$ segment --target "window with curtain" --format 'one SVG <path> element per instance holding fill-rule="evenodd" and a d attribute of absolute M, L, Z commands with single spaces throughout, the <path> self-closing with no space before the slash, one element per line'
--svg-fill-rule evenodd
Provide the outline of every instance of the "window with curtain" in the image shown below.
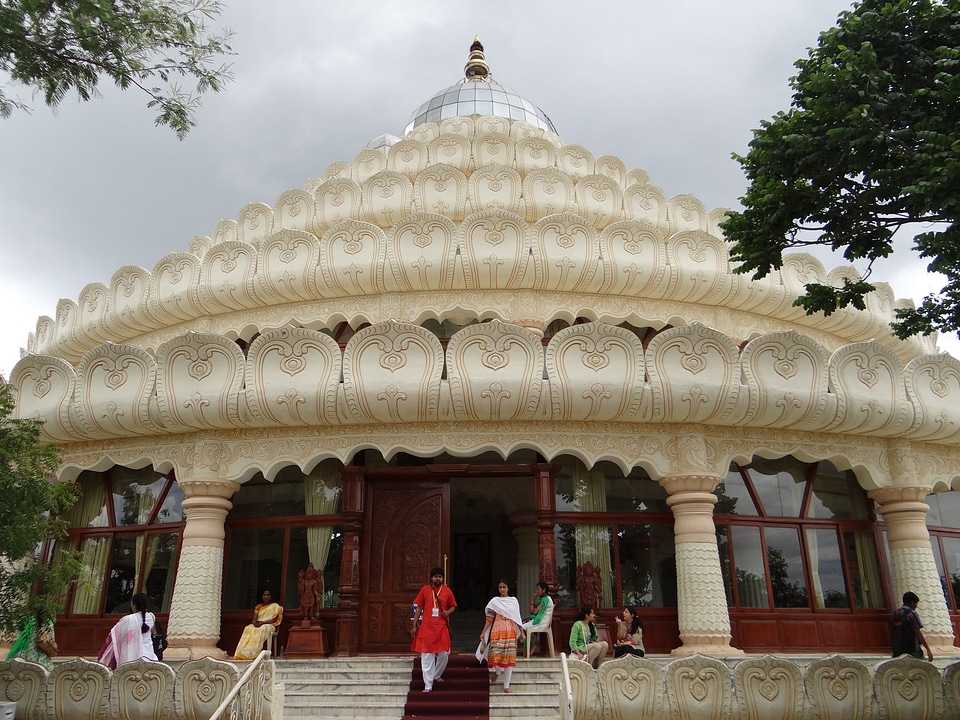
<path fill-rule="evenodd" d="M 128 612 L 131 598 L 137 592 L 146 592 L 150 609 L 157 612 L 169 612 L 184 518 L 181 504 L 184 496 L 171 473 L 160 474 L 150 468 L 134 469 L 116 466 L 105 472 L 83 472 L 78 479 L 79 501 L 63 516 L 70 528 L 67 538 L 57 542 L 53 552 L 53 563 L 65 550 L 78 549 L 83 569 L 66 597 L 66 613 L 73 615 L 124 614 Z"/>
<path fill-rule="evenodd" d="M 931 508 L 926 517 L 942 588 L 949 612 L 953 615 L 960 615 L 960 491 L 949 491 L 926 496 L 925 501 Z M 885 542 L 885 547 L 889 554 L 889 547 Z"/>
<path fill-rule="evenodd" d="M 339 578 L 342 549 L 342 531 L 340 527 L 341 482 L 339 461 L 326 460 L 306 474 L 295 466 L 283 468 L 272 482 L 259 474 L 243 485 L 233 498 L 233 506 L 226 520 L 225 575 L 223 607 L 228 610 L 250 609 L 258 602 L 264 589 L 270 589 L 274 599 L 288 609 L 299 608 L 298 574 L 312 564 L 322 578 L 324 588 L 323 607 L 335 607 L 339 599 Z"/>
<path fill-rule="evenodd" d="M 580 595 L 577 585 L 578 568 L 592 566 L 601 598 L 599 608 L 618 607 L 626 604 L 651 607 L 675 607 L 677 603 L 675 558 L 672 514 L 666 502 L 668 493 L 642 468 L 635 468 L 626 474 L 614 463 L 599 462 L 589 469 L 577 458 L 562 456 L 556 460 L 561 467 L 555 478 L 555 497 L 557 517 L 556 543 L 561 607 L 579 607 Z"/>
<path fill-rule="evenodd" d="M 647 607 L 675 607 L 677 603 L 676 582 L 676 562 L 673 531 L 670 526 L 654 524 L 618 524 L 616 531 L 619 574 L 620 600 L 613 603 L 618 606 Z"/>
<path fill-rule="evenodd" d="M 789 456 L 778 460 L 757 459 L 749 465 L 732 465 L 726 479 L 718 486 L 715 513 L 721 562 L 728 604 L 740 608 L 842 610 L 883 608 L 885 603 L 871 502 L 851 471 L 841 471 L 827 461 L 805 463 Z"/>

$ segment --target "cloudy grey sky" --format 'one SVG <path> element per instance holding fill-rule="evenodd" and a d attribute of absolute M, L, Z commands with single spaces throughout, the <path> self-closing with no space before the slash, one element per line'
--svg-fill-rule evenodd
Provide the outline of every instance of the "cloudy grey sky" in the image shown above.
<path fill-rule="evenodd" d="M 690 192 L 710 207 L 735 207 L 746 186 L 731 151 L 745 151 L 752 127 L 788 105 L 793 64 L 850 3 L 846 0 L 618 0 L 490 0 L 482 3 L 430 0 L 329 2 L 324 0 L 225 0 L 223 23 L 234 30 L 233 84 L 206 99 L 196 127 L 182 143 L 168 129 L 156 128 L 143 96 L 103 86 L 103 98 L 82 104 L 69 96 L 54 115 L 35 98 L 33 112 L 0 121 L 0 374 L 8 376 L 39 315 L 54 316 L 59 297 L 75 299 L 88 282 L 107 283 L 120 265 L 137 265 L 150 269 L 169 252 L 186 251 L 193 235 L 210 235 L 220 218 L 233 218 L 251 200 L 272 204 L 281 193 L 323 173 L 331 161 L 352 160 L 372 138 L 386 132 L 399 134 L 414 110 L 437 91 L 459 81 L 474 35 L 480 35 L 495 80 L 521 93 L 549 115 L 565 143 L 583 145 L 595 155 L 618 155 L 628 168 L 643 168 L 668 197 Z M 918 298 L 940 286 L 920 262 L 902 253 L 875 271 L 874 278 L 890 282 L 897 296 Z M 941 338 L 940 347 L 959 355 L 955 338 Z"/>

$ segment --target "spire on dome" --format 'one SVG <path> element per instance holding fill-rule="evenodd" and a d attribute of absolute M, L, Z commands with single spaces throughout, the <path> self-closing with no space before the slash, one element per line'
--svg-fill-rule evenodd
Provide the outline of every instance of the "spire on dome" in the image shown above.
<path fill-rule="evenodd" d="M 470 48 L 470 53 L 468 61 L 464 69 L 465 75 L 467 80 L 477 82 L 485 81 L 489 73 L 489 67 L 485 60 L 483 48 L 478 35 L 475 38 Z"/>

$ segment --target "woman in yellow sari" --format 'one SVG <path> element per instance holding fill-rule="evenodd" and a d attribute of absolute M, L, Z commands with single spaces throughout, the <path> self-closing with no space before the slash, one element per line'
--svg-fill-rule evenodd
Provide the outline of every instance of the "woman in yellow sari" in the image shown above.
<path fill-rule="evenodd" d="M 279 604 L 272 602 L 272 593 L 268 590 L 264 590 L 261 603 L 254 608 L 253 619 L 252 623 L 246 626 L 234 655 L 234 659 L 241 660 L 252 660 L 258 655 L 263 645 L 277 629 L 282 621 L 283 609 Z"/>

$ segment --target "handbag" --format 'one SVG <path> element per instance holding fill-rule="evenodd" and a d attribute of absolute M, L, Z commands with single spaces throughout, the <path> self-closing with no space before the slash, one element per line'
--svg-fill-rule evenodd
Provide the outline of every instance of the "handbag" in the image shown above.
<path fill-rule="evenodd" d="M 163 660 L 163 652 L 168 648 L 168 642 L 162 627 L 159 622 L 156 622 L 151 629 L 151 637 L 154 650 L 158 660 Z"/>
<path fill-rule="evenodd" d="M 54 635 L 52 627 L 46 624 L 37 634 L 36 643 L 37 648 L 49 657 L 57 657 L 59 650 Z"/>

